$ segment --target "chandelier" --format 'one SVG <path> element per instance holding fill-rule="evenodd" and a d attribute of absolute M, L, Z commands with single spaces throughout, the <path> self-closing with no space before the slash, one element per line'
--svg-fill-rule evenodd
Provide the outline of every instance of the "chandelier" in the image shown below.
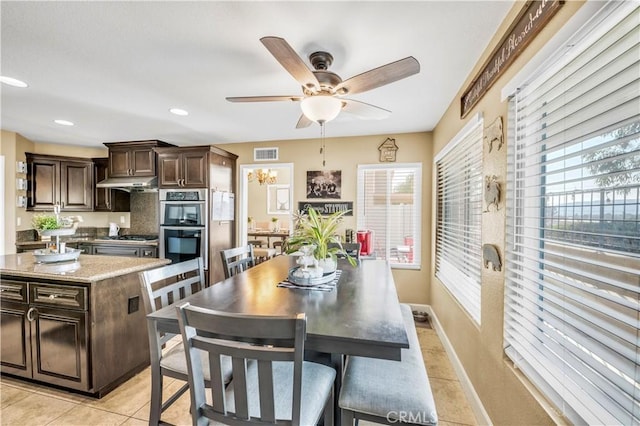
<path fill-rule="evenodd" d="M 258 169 L 249 171 L 248 176 L 248 181 L 251 182 L 257 180 L 260 185 L 267 184 L 272 184 L 276 183 L 277 179 L 277 171 L 270 169 Z"/>

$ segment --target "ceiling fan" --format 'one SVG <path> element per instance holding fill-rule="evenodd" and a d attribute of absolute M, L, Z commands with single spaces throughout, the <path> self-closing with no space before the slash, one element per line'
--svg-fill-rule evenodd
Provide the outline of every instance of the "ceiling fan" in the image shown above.
<path fill-rule="evenodd" d="M 230 97 L 225 98 L 231 102 L 258 102 L 287 101 L 300 102 L 303 113 L 298 121 L 296 128 L 306 128 L 314 121 L 321 125 L 333 119 L 343 110 L 363 119 L 380 119 L 388 117 L 392 111 L 363 102 L 345 98 L 341 96 L 361 93 L 397 81 L 418 73 L 420 69 L 419 62 L 412 56 L 372 69 L 343 81 L 338 75 L 328 70 L 334 60 L 330 53 L 321 51 L 314 52 L 309 55 L 309 60 L 314 70 L 310 69 L 285 39 L 279 37 L 270 36 L 259 39 L 282 66 L 301 84 L 303 95 Z"/>

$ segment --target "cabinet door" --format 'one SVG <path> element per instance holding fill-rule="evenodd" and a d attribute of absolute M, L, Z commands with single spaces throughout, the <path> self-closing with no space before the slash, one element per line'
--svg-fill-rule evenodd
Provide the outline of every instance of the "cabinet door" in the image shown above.
<path fill-rule="evenodd" d="M 61 180 L 60 191 L 61 209 L 64 211 L 93 211 L 93 199 L 94 183 L 93 179 L 94 167 L 93 162 L 89 161 L 64 161 L 60 163 Z"/>
<path fill-rule="evenodd" d="M 206 188 L 208 181 L 208 159 L 207 152 L 184 152 L 182 155 L 183 159 L 182 164 L 183 178 L 182 187 L 201 188 Z"/>
<path fill-rule="evenodd" d="M 162 188 L 176 188 L 180 187 L 182 176 L 182 172 L 181 155 L 177 153 L 173 154 L 162 154 L 158 155 L 158 186 Z"/>
<path fill-rule="evenodd" d="M 55 205 L 60 202 L 60 190 L 59 171 L 60 165 L 59 161 L 42 158 L 34 158 L 28 162 L 28 178 L 27 201 L 27 210 L 52 210 Z"/>
<path fill-rule="evenodd" d="M 156 165 L 155 163 L 156 155 L 151 147 L 143 148 L 139 148 L 131 149 L 131 173 L 135 176 L 156 176 Z"/>
<path fill-rule="evenodd" d="M 102 211 L 125 212 L 130 211 L 130 194 L 124 191 L 108 188 L 95 188 L 94 199 L 94 211 Z M 108 167 L 108 158 L 94 158 L 94 183 L 100 182 L 109 176 Z"/>
<path fill-rule="evenodd" d="M 31 358 L 30 327 L 27 319 L 28 303 L 27 283 L 23 282 L 3 279 L 0 283 L 0 343 L 0 362 L 2 366 L 2 372 L 9 373 L 24 377 L 31 377 Z"/>
<path fill-rule="evenodd" d="M 29 322 L 27 320 L 28 304 L 23 304 L 3 301 L 0 310 L 0 338 L 3 343 L 0 346 L 0 362 L 2 366 L 2 372 L 13 374 L 24 377 L 31 377 L 31 351 Z"/>
<path fill-rule="evenodd" d="M 123 149 L 109 148 L 109 175 L 112 177 L 125 177 L 130 176 L 131 162 L 130 155 L 131 157 L 131 151 L 128 149 Z"/>
<path fill-rule="evenodd" d="M 33 378 L 53 384 L 80 390 L 89 390 L 88 355 L 87 345 L 88 339 L 87 312 L 37 306 L 34 321 L 30 324 L 34 343 Z"/>

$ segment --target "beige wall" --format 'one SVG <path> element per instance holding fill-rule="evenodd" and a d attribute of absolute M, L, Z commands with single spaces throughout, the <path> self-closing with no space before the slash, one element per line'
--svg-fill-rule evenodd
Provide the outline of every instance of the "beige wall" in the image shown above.
<path fill-rule="evenodd" d="M 431 222 L 431 187 L 430 180 L 432 163 L 432 142 L 430 133 L 411 133 L 407 134 L 380 135 L 342 138 L 326 138 L 326 166 L 322 167 L 322 157 L 319 153 L 320 139 L 304 140 L 276 141 L 256 143 L 228 144 L 216 145 L 239 156 L 237 170 L 243 164 L 253 164 L 253 148 L 258 147 L 279 147 L 279 163 L 294 163 L 293 188 L 293 208 L 297 209 L 298 202 L 306 200 L 306 171 L 311 170 L 342 170 L 342 188 L 341 201 L 354 201 L 354 210 L 357 210 L 356 196 L 357 168 L 358 164 L 379 164 L 378 146 L 389 137 L 395 139 L 398 147 L 396 162 L 422 163 L 423 175 L 428 183 L 423 184 L 422 205 L 422 267 L 421 271 L 393 269 L 393 273 L 399 297 L 402 302 L 428 304 L 428 284 L 430 273 L 430 248 L 431 230 L 429 226 Z M 347 228 L 356 229 L 356 215 L 345 218 L 342 231 Z M 327 134 L 331 131 L 331 122 L 327 126 Z"/>
<path fill-rule="evenodd" d="M 526 388 L 527 382 L 519 377 L 505 357 L 503 349 L 504 285 L 504 270 L 497 272 L 483 268 L 481 294 L 481 326 L 475 324 L 436 277 L 431 274 L 430 301 L 435 313 L 493 423 L 501 425 L 527 425 L 554 424 L 553 419 L 536 400 L 536 396 Z M 473 71 L 433 131 L 434 156 L 449 142 L 471 117 L 479 112 L 483 113 L 485 128 L 497 117 L 502 116 L 506 134 L 507 103 L 500 100 L 502 87 L 562 26 L 581 6 L 583 2 L 567 2 L 545 28 L 464 119 L 460 119 L 460 96 L 522 7 L 523 2 L 518 2 L 512 9 Z M 505 242 L 505 210 L 503 199 L 499 212 L 484 213 L 482 223 L 482 242 L 497 244 L 503 257 Z M 483 154 L 483 175 L 494 174 L 498 176 L 505 190 L 504 180 L 506 175 L 507 148 L 505 144 L 501 150 L 488 153 L 488 146 L 484 143 Z M 437 199 L 433 198 L 430 208 L 435 209 Z M 432 239 L 432 253 L 436 243 Z M 431 185 L 435 188 L 433 175 Z M 435 218 L 432 226 L 435 230 Z"/>

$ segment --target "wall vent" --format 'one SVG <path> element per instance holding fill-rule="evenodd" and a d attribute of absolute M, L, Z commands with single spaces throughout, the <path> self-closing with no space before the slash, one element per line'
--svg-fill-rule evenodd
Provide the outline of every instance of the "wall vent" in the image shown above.
<path fill-rule="evenodd" d="M 279 155 L 277 146 L 270 148 L 254 148 L 254 161 L 271 161 L 278 160 Z"/>

